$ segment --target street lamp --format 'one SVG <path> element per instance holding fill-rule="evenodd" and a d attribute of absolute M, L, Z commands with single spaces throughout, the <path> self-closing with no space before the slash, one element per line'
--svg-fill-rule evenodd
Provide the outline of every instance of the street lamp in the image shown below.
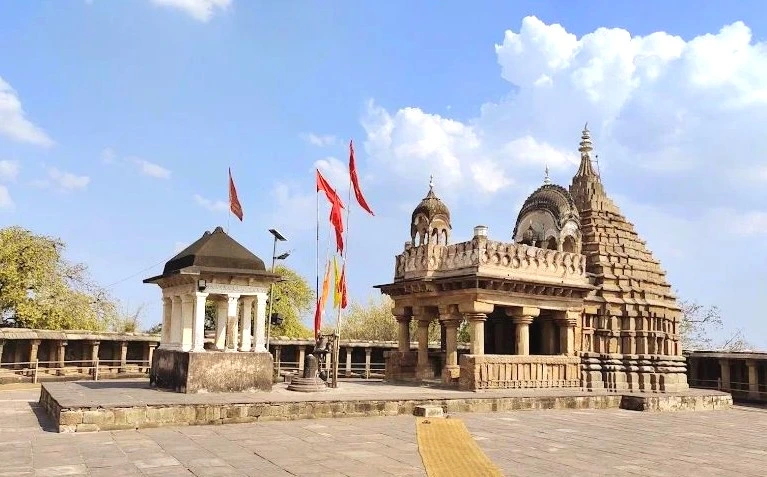
<path fill-rule="evenodd" d="M 275 265 L 276 260 L 285 260 L 290 254 L 290 252 L 286 252 L 278 256 L 276 254 L 276 246 L 278 241 L 288 241 L 280 232 L 275 229 L 269 229 L 269 232 L 274 236 L 271 273 L 274 273 Z M 267 327 L 266 348 L 269 352 L 270 334 L 272 322 L 273 294 L 274 282 L 270 285 L 269 300 L 269 308 L 267 316 Z"/>

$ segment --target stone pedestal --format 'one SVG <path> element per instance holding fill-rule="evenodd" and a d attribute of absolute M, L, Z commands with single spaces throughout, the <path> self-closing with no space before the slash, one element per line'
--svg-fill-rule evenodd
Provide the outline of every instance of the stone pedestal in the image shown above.
<path fill-rule="evenodd" d="M 158 388 L 184 393 L 211 392 L 237 392 L 255 390 L 270 391 L 272 387 L 272 373 L 273 361 L 270 353 L 194 352 L 186 352 L 159 348 L 154 353 L 150 375 L 150 384 Z"/>

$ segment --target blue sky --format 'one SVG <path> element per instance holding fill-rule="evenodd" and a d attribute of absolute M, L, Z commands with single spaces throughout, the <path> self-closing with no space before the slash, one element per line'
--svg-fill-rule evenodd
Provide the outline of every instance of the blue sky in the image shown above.
<path fill-rule="evenodd" d="M 454 241 L 470 238 L 473 225 L 486 224 L 495 239 L 509 240 L 521 201 L 540 184 L 546 164 L 554 181 L 567 186 L 574 171 L 580 131 L 589 120 L 606 188 L 664 266 L 679 296 L 722 307 L 726 333 L 741 327 L 752 344 L 767 348 L 767 316 L 761 306 L 766 287 L 767 139 L 762 132 L 767 113 L 767 10 L 757 2 L 543 2 L 410 2 L 189 0 L 0 1 L 0 226 L 15 224 L 67 241 L 69 259 L 87 263 L 97 279 L 130 307 L 146 302 L 145 324 L 160 321 L 159 290 L 140 281 L 158 272 L 175 251 L 217 225 L 226 225 L 227 167 L 232 168 L 245 213 L 244 223 L 231 222 L 231 234 L 267 261 L 272 248 L 267 228 L 277 227 L 290 239 L 288 263 L 313 281 L 315 202 L 313 169 L 319 166 L 344 195 L 343 175 L 348 139 L 355 138 L 363 188 L 377 217 L 367 217 L 356 207 L 350 219 L 349 286 L 353 299 L 364 300 L 375 293 L 371 286 L 392 279 L 393 258 L 409 235 L 409 213 L 426 192 L 429 175 L 434 173 L 437 192 L 452 209 Z"/>

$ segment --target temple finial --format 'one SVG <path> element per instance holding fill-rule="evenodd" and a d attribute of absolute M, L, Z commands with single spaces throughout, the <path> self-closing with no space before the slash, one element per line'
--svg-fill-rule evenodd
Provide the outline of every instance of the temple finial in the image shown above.
<path fill-rule="evenodd" d="M 551 182 L 549 175 L 549 169 L 547 164 L 546 163 L 545 170 L 544 184 L 550 184 Z"/>
<path fill-rule="evenodd" d="M 576 174 L 576 177 L 599 177 L 593 169 L 590 153 L 593 151 L 593 147 L 587 122 L 584 127 L 582 134 L 581 141 L 578 149 L 581 154 L 581 162 L 578 170 Z"/>
<path fill-rule="evenodd" d="M 433 174 L 430 175 L 429 186 L 430 190 L 433 190 L 434 185 L 433 178 Z"/>

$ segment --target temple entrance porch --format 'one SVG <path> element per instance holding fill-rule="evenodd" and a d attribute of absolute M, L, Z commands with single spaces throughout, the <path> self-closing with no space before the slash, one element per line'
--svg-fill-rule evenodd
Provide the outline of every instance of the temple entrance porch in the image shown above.
<path fill-rule="evenodd" d="M 576 328 L 579 324 L 580 311 L 478 302 L 467 304 L 435 305 L 404 307 L 394 310 L 399 326 L 399 349 L 386 355 L 386 380 L 393 382 L 425 382 L 440 380 L 445 385 L 467 390 L 510 388 L 555 388 L 580 386 L 580 359 L 575 353 Z M 434 326 L 439 327 L 441 338 L 439 351 L 429 347 L 429 329 Z M 458 330 L 463 322 L 470 332 L 469 344 L 460 347 L 457 340 Z M 416 321 L 416 348 L 411 350 L 410 321 Z"/>

